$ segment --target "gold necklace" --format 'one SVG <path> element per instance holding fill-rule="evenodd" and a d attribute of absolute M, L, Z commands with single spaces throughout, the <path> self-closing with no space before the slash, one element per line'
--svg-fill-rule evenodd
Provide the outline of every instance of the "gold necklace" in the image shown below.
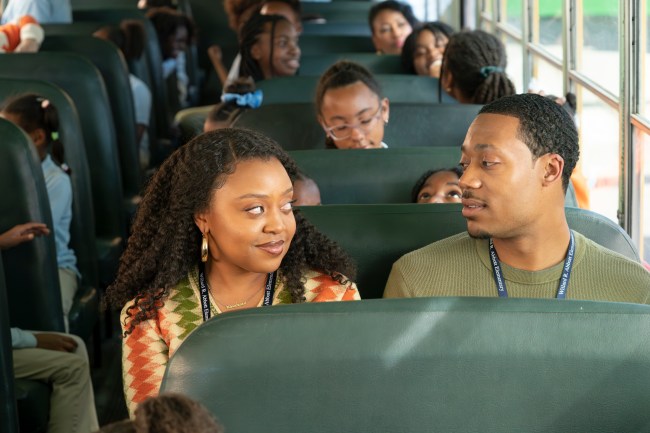
<path fill-rule="evenodd" d="M 222 303 L 213 296 L 214 299 L 216 303 L 223 307 L 227 310 L 238 308 L 244 306 L 259 292 L 261 288 L 259 288 L 247 299 L 244 301 L 237 303 L 229 305 L 227 305 Z M 262 288 L 266 286 L 266 281 L 263 287 L 262 285 Z"/>

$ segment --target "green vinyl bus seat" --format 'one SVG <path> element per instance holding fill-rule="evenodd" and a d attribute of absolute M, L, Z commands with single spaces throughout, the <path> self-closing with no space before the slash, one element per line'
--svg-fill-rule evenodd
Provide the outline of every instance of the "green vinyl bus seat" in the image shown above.
<path fill-rule="evenodd" d="M 354 36 L 364 36 L 371 39 L 371 32 L 367 22 L 317 22 L 303 21 L 303 31 L 301 36 L 304 37 L 307 35 L 326 35 L 335 36 L 339 35 Z"/>
<path fill-rule="evenodd" d="M 466 230 L 466 220 L 462 217 L 460 204 L 367 204 L 365 205 L 329 205 L 301 207 L 300 212 L 322 232 L 335 241 L 356 261 L 358 268 L 356 282 L 363 299 L 381 297 L 393 263 L 404 254 Z M 633 260 L 639 261 L 639 253 L 627 234 L 617 225 L 605 217 L 592 211 L 567 207 L 565 210 L 569 226 L 594 241 Z"/>
<path fill-rule="evenodd" d="M 445 103 L 456 103 L 455 99 L 443 92 L 439 102 L 439 81 L 435 78 L 413 75 L 396 74 L 386 75 L 375 75 L 381 87 L 384 96 L 394 103 L 424 103 L 435 104 L 440 102 Z M 291 103 L 308 103 L 314 101 L 316 89 L 319 80 L 319 76 L 299 76 L 274 78 L 257 82 L 255 86 L 263 91 L 263 105 Z"/>
<path fill-rule="evenodd" d="M 358 433 L 395 432 L 405 433 L 440 432 L 647 432 L 650 424 L 650 305 L 538 299 L 459 298 L 420 298 L 273 306 L 220 314 L 192 332 L 169 360 L 160 391 L 182 393 L 203 403 L 230 432 L 309 433 L 353 432 Z"/>
<path fill-rule="evenodd" d="M 459 104 L 439 104 L 393 103 L 390 107 L 390 122 L 385 128 L 384 141 L 390 148 L 454 146 L 460 147 L 465 137 L 468 128 L 480 109 L 479 105 Z M 276 140 L 285 150 L 325 149 L 325 133 L 316 118 L 316 110 L 312 103 L 297 103 L 293 104 L 263 105 L 257 109 L 245 111 L 236 120 L 232 126 L 257 130 Z"/>
<path fill-rule="evenodd" d="M 125 197 L 130 198 L 131 209 L 133 214 L 139 202 L 143 181 L 139 160 L 138 145 L 136 141 L 136 132 L 135 115 L 128 68 L 122 55 L 117 47 L 109 41 L 86 35 L 59 35 L 46 37 L 41 47 L 41 51 L 56 52 L 71 52 L 82 56 L 90 60 L 100 72 L 104 81 L 109 99 L 116 133 L 123 184 Z"/>
<path fill-rule="evenodd" d="M 327 23 L 336 22 L 348 22 L 367 23 L 369 11 L 373 4 L 371 1 L 347 1 L 325 2 L 310 2 L 306 1 L 301 3 L 303 16 L 308 16 L 310 17 L 317 16 L 325 19 Z"/>
<path fill-rule="evenodd" d="M 155 118 L 156 137 L 160 139 L 169 138 L 171 126 L 172 116 L 166 84 L 163 78 L 162 69 L 162 55 L 156 31 L 153 25 L 145 16 L 144 11 L 134 8 L 121 8 L 117 7 L 108 9 L 95 9 L 73 10 L 73 26 L 83 22 L 96 23 L 103 25 L 118 25 L 123 19 L 131 19 L 140 21 L 145 25 L 146 39 L 144 57 L 147 64 L 146 69 L 149 73 L 149 80 L 140 77 L 148 84 L 152 94 L 152 114 Z"/>
<path fill-rule="evenodd" d="M 460 159 L 460 146 L 444 147 L 391 148 L 374 151 L 361 149 L 342 150 L 338 151 L 329 149 L 293 150 L 289 153 L 303 173 L 312 178 L 320 188 L 322 204 L 373 204 L 410 203 L 412 188 L 421 175 L 430 170 L 449 168 L 457 166 Z M 566 195 L 565 206 L 577 207 L 574 187 L 570 184 Z"/>
<path fill-rule="evenodd" d="M 31 241 L 3 251 L 2 256 L 5 272 L 8 300 L 11 316 L 11 325 L 25 329 L 59 331 L 64 331 L 54 237 L 50 236 L 40 236 Z M 43 222 L 51 229 L 52 223 L 46 187 L 39 159 L 29 137 L 18 127 L 4 119 L 0 119 L 0 135 L 2 139 L 0 152 L 0 234 L 17 225 L 31 221 Z"/>
<path fill-rule="evenodd" d="M 12 353 L 12 343 L 10 331 L 9 318 L 4 271 L 2 264 L 1 255 L 0 258 L 0 422 L 3 428 L 6 433 L 18 433 L 18 421 L 14 387 L 14 379 Z"/>
<path fill-rule="evenodd" d="M 70 246 L 75 252 L 77 259 L 77 267 L 82 276 L 75 301 L 69 314 L 70 332 L 88 340 L 96 325 L 99 316 L 98 273 L 98 264 L 104 267 L 117 268 L 121 250 L 120 239 L 96 239 L 96 233 L 89 168 L 78 115 L 75 105 L 67 93 L 53 84 L 35 80 L 16 80 L 0 79 L 0 100 L 26 93 L 36 93 L 51 101 L 57 109 L 59 116 L 59 134 L 65 149 L 65 161 L 72 171 L 70 177 L 73 195 L 72 208 L 72 219 L 70 227 Z M 98 253 L 102 255 L 102 260 L 98 261 Z M 96 343 L 95 348 L 101 347 Z"/>
<path fill-rule="evenodd" d="M 393 74 L 397 75 L 403 73 L 403 68 L 401 62 L 400 57 L 396 55 L 377 55 L 374 53 L 354 53 L 346 51 L 337 53 L 323 53 L 307 54 L 303 53 L 300 60 L 300 67 L 299 72 L 300 76 L 320 76 L 332 65 L 340 60 L 346 60 L 353 61 L 362 65 L 372 73 L 388 75 Z"/>
<path fill-rule="evenodd" d="M 143 54 L 139 59 L 135 59 L 128 62 L 129 71 L 144 82 L 150 90 L 164 87 L 162 83 L 162 74 L 159 70 L 160 66 L 153 67 L 161 62 L 159 49 L 155 37 L 155 30 L 150 22 L 143 18 L 147 40 Z M 156 91 L 152 91 L 152 108 L 148 130 L 149 134 L 150 147 L 152 155 L 158 155 L 161 151 L 161 143 L 169 134 L 169 114 L 165 111 L 166 103 L 166 96 L 159 96 Z M 75 35 L 80 36 L 91 36 L 96 30 L 108 24 L 103 22 L 82 21 L 69 24 L 43 24 L 44 32 L 48 37 L 69 36 Z M 156 43 L 150 42 L 153 37 Z M 162 120 L 160 130 L 158 126 Z M 161 91 L 166 92 L 166 88 Z"/>
<path fill-rule="evenodd" d="M 64 331 L 59 281 L 54 239 L 53 235 L 43 236 L 3 251 L 2 256 L 7 292 L 7 309 L 11 314 L 9 318 L 10 326 L 29 330 Z M 2 140 L 0 147 L 0 227 L 0 234 L 16 225 L 30 221 L 41 221 L 51 228 L 52 222 L 45 181 L 36 151 L 28 136 L 20 128 L 5 120 L 0 118 L 0 136 Z M 21 433 L 43 431 L 47 424 L 51 389 L 46 383 L 28 380 L 17 380 L 15 386 Z"/>
<path fill-rule="evenodd" d="M 310 55 L 315 56 L 321 54 L 352 53 L 360 53 L 373 54 L 377 57 L 382 57 L 376 55 L 374 46 L 370 36 L 364 35 L 340 35 L 302 34 L 299 39 L 299 46 L 301 50 L 302 56 Z"/>
<path fill-rule="evenodd" d="M 303 173 L 310 177 L 318 184 L 323 204 L 358 204 L 409 203 L 412 187 L 421 175 L 428 170 L 453 167 L 457 166 L 460 159 L 460 146 L 446 147 L 394 148 L 373 150 L 355 149 L 337 151 L 328 149 L 304 150 L 289 151 L 289 153 Z"/>
<path fill-rule="evenodd" d="M 122 244 L 126 238 L 126 219 L 127 211 L 132 208 L 130 200 L 125 202 L 122 186 L 122 179 L 115 131 L 113 126 L 111 109 L 100 73 L 88 60 L 78 55 L 63 53 L 42 52 L 35 54 L 15 54 L 2 59 L 3 63 L 0 73 L 0 78 L 24 79 L 29 78 L 49 81 L 63 89 L 74 101 L 81 125 L 91 179 L 96 236 L 101 243 L 98 252 L 99 263 L 111 264 L 111 259 L 121 254 Z M 99 268 L 100 285 L 105 285 L 111 282 L 116 268 L 105 269 Z"/>

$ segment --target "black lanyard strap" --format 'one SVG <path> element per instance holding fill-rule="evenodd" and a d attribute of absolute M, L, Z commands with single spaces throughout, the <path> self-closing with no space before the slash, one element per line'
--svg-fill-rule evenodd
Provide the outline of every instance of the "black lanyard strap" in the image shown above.
<path fill-rule="evenodd" d="M 565 299 L 575 255 L 575 243 L 573 231 L 570 231 L 570 241 L 567 253 L 562 270 L 562 273 L 556 295 L 556 299 Z M 489 255 L 496 287 L 499 297 L 508 297 L 505 279 L 504 279 L 498 255 L 494 247 L 492 238 L 489 239 Z"/>
<path fill-rule="evenodd" d="M 200 296 L 202 308 L 203 321 L 207 321 L 211 315 L 211 311 L 209 295 L 209 289 L 205 273 L 205 267 L 204 263 L 199 263 L 199 280 Z M 262 306 L 268 306 L 272 305 L 275 288 L 275 284 L 277 276 L 277 271 L 268 274 L 266 283 Z"/>

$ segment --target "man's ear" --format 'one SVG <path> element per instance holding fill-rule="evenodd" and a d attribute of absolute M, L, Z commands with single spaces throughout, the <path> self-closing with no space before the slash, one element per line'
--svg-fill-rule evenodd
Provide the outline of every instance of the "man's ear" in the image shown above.
<path fill-rule="evenodd" d="M 562 175 L 565 162 L 564 161 L 563 157 L 558 154 L 552 153 L 550 154 L 546 154 L 541 157 L 543 165 L 544 172 L 543 181 L 543 186 L 549 186 L 557 182 L 562 183 Z"/>

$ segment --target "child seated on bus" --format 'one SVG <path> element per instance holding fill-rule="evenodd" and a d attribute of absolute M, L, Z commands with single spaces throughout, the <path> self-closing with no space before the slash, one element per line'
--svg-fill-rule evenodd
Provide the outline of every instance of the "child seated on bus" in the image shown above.
<path fill-rule="evenodd" d="M 278 15 L 268 15 L 254 14 L 244 25 L 240 34 L 240 45 L 241 63 L 239 73 L 239 77 L 252 77 L 255 82 L 262 80 L 278 77 L 295 76 L 300 66 L 301 51 L 298 45 L 298 34 L 294 26 L 285 17 Z"/>
<path fill-rule="evenodd" d="M 221 98 L 222 102 L 213 106 L 206 118 L 204 123 L 203 132 L 230 127 L 237 118 L 246 110 L 258 108 L 262 102 L 262 90 L 255 90 L 255 85 L 251 77 L 244 77 L 237 79 L 226 87 L 224 93 Z"/>
<path fill-rule="evenodd" d="M 294 206 L 308 206 L 321 205 L 321 197 L 319 187 L 315 181 L 303 173 L 299 171 L 293 185 L 294 191 Z"/>
<path fill-rule="evenodd" d="M 188 46 L 193 40 L 195 31 L 193 21 L 186 15 L 174 9 L 167 7 L 150 8 L 146 14 L 156 30 L 163 59 L 163 78 L 167 81 L 167 85 L 172 91 L 169 96 L 170 102 L 173 112 L 189 106 L 194 92 L 187 74 L 185 52 Z"/>
<path fill-rule="evenodd" d="M 300 0 L 258 0 L 230 1 L 226 0 L 224 4 L 231 26 L 239 35 L 243 26 L 249 19 L 253 15 L 257 12 L 262 15 L 279 15 L 285 17 L 293 26 L 299 36 L 302 32 L 302 10 Z M 234 81 L 239 75 L 241 62 L 241 54 L 238 53 L 228 71 L 222 61 L 222 51 L 220 46 L 215 44 L 208 48 L 208 55 L 220 81 L 223 87 L 230 82 Z"/>
<path fill-rule="evenodd" d="M 147 131 L 151 114 L 152 98 L 151 91 L 141 79 L 130 73 L 129 78 L 135 114 L 136 128 L 136 137 L 138 145 L 140 164 L 143 169 L 148 168 L 150 160 L 149 138 Z M 103 26 L 92 34 L 96 37 L 108 40 L 115 44 L 123 54 L 127 62 L 139 59 L 143 53 L 146 40 L 146 35 L 143 23 L 135 20 L 124 20 L 117 26 Z"/>
<path fill-rule="evenodd" d="M 399 55 L 407 37 L 411 34 L 412 30 L 419 24 L 409 4 L 393 0 L 388 0 L 376 4 L 369 10 L 369 23 L 372 34 L 372 41 L 378 54 L 390 54 Z"/>
<path fill-rule="evenodd" d="M 59 137 L 59 123 L 57 110 L 49 100 L 35 94 L 28 94 L 13 98 L 4 104 L 0 115 L 23 129 L 30 137 L 36 148 L 37 153 L 40 159 L 50 204 L 55 242 L 65 330 L 69 331 L 68 317 L 78 286 L 78 279 L 80 275 L 76 265 L 77 260 L 74 251 L 69 247 L 70 235 L 70 225 L 72 218 L 72 186 L 69 176 L 62 167 L 56 164 L 50 154 L 51 149 L 55 147 L 62 149 L 62 145 Z"/>
<path fill-rule="evenodd" d="M 379 84 L 373 75 L 363 66 L 353 62 L 343 60 L 332 65 L 321 77 L 317 86 L 315 102 L 318 120 L 326 134 L 326 147 L 342 149 L 379 149 L 388 147 L 383 141 L 385 127 L 389 119 L 389 100 L 383 97 Z"/>
<path fill-rule="evenodd" d="M 463 31 L 452 35 L 449 39 L 444 56 L 440 81 L 443 89 L 460 103 L 477 104 L 486 104 L 505 96 L 516 94 L 515 86 L 506 74 L 507 58 L 504 44 L 495 36 L 481 30 Z"/>
<path fill-rule="evenodd" d="M 440 78 L 441 69 L 443 56 L 450 36 L 455 32 L 453 28 L 445 23 L 438 21 L 425 23 L 413 31 L 406 40 L 401 55 L 401 59 L 403 68 L 406 73 L 437 78 Z"/>
<path fill-rule="evenodd" d="M 459 180 L 462 175 L 462 170 L 458 167 L 453 167 L 444 169 L 432 170 L 425 172 L 416 182 L 412 190 L 411 199 L 411 203 L 461 203 L 462 192 L 459 184 Z"/>

